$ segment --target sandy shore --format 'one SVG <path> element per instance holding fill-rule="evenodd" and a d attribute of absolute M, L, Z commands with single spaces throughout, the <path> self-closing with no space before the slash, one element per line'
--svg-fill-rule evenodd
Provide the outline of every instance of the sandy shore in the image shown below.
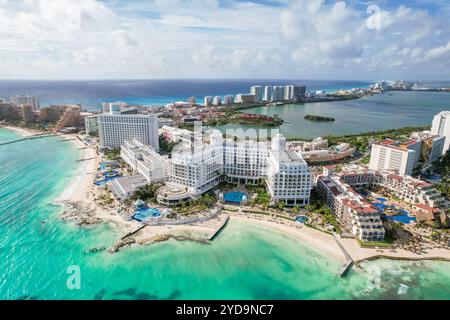
<path fill-rule="evenodd" d="M 303 226 L 296 222 L 289 223 L 276 221 L 269 217 L 264 216 L 244 215 L 233 214 L 230 219 L 240 221 L 258 224 L 258 225 L 273 229 L 295 239 L 300 242 L 307 244 L 327 255 L 337 259 L 342 262 L 345 262 L 345 258 L 332 236 L 314 229 L 304 226 Z"/>
<path fill-rule="evenodd" d="M 79 162 L 79 166 L 80 166 L 69 185 L 64 191 L 55 201 L 56 203 L 65 201 L 76 202 L 82 202 L 91 206 L 95 206 L 94 200 L 91 192 L 95 178 L 100 159 L 94 148 L 86 145 L 80 140 L 73 135 L 60 135 L 64 139 L 71 139 L 69 142 L 73 143 L 77 149 L 82 149 L 80 159 L 90 159 L 88 160 Z"/>
<path fill-rule="evenodd" d="M 10 125 L 2 125 L 0 128 L 6 129 L 14 132 L 22 136 L 26 137 L 37 134 L 44 133 L 44 131 L 37 130 L 26 128 L 19 127 Z"/>
<path fill-rule="evenodd" d="M 81 203 L 95 212 L 95 217 L 102 221 L 116 224 L 120 233 L 125 234 L 138 228 L 140 224 L 136 221 L 126 221 L 114 212 L 98 208 L 94 200 L 93 185 L 100 159 L 94 148 L 86 145 L 74 135 L 59 135 L 63 139 L 68 139 L 76 148 L 81 149 L 80 159 L 90 159 L 78 163 L 79 167 L 69 185 L 55 201 L 55 203 L 63 205 L 68 202 Z M 252 214 L 240 214 L 232 213 L 231 218 L 233 220 L 255 223 L 278 231 L 297 240 L 308 244 L 324 253 L 341 261 L 345 261 L 344 255 L 337 244 L 333 236 L 317 230 L 278 218 L 268 216 Z M 340 239 L 340 241 L 355 262 L 380 258 L 385 258 L 403 260 L 425 260 L 429 259 L 450 261 L 450 249 L 436 248 L 429 245 L 421 255 L 402 249 L 382 248 L 363 248 L 355 239 Z M 168 226 L 148 226 L 141 231 L 135 237 L 137 243 L 145 244 L 152 242 L 154 238 L 166 235 L 183 235 L 193 238 L 205 238 L 219 225 L 224 214 L 218 217 L 199 224 Z M 12 126 L 2 126 L 2 128 L 16 132 L 23 136 L 28 136 L 42 132 L 35 130 Z"/>
<path fill-rule="evenodd" d="M 450 249 L 429 247 L 425 248 L 425 252 L 418 254 L 403 249 L 381 248 L 362 248 L 357 241 L 353 239 L 342 239 L 340 240 L 355 262 L 360 262 L 364 260 L 373 260 L 379 258 L 386 258 L 398 260 L 439 260 L 450 261 Z"/>
<path fill-rule="evenodd" d="M 345 256 L 337 244 L 333 236 L 306 226 L 298 227 L 296 222 L 291 223 L 287 221 L 275 220 L 269 216 L 243 215 L 233 214 L 232 219 L 254 223 L 276 230 L 296 239 L 298 241 L 306 243 L 326 254 L 345 263 Z M 403 249 L 381 248 L 365 248 L 361 247 L 358 241 L 354 239 L 338 239 L 356 263 L 366 260 L 373 260 L 383 258 L 398 260 L 437 260 L 450 261 L 450 249 L 438 248 L 427 248 L 423 254 L 417 254 Z"/>

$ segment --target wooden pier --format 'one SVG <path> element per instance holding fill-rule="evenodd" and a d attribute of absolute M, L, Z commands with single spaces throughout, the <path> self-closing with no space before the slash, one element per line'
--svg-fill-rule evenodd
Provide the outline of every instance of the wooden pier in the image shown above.
<path fill-rule="evenodd" d="M 146 227 L 147 225 L 148 224 L 144 224 L 142 225 L 133 231 L 130 232 L 121 238 L 121 240 L 123 240 L 135 234 Z"/>
<path fill-rule="evenodd" d="M 339 277 L 345 277 L 348 272 L 350 271 L 354 264 L 354 262 L 352 258 L 348 252 L 342 244 L 337 236 L 334 234 L 333 236 L 338 246 L 346 258 L 346 261 L 344 265 L 339 269 L 338 274 Z"/>
<path fill-rule="evenodd" d="M 223 222 L 212 232 L 208 238 L 209 241 L 212 241 L 220 232 L 223 229 L 227 223 L 230 217 L 230 215 L 227 215 Z"/>

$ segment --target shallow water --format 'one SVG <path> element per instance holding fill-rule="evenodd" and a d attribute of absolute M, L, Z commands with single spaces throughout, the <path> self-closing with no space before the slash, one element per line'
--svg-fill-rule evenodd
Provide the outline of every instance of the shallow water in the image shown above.
<path fill-rule="evenodd" d="M 382 260 L 363 264 L 364 270 L 352 270 L 346 279 L 341 279 L 336 276 L 340 263 L 302 243 L 273 230 L 246 222 L 231 221 L 224 230 L 210 245 L 188 242 L 170 241 L 146 247 L 134 247 L 112 255 L 106 251 L 93 254 L 84 253 L 91 247 L 111 246 L 120 234 L 112 226 L 104 225 L 84 229 L 63 223 L 58 218 L 62 208 L 50 204 L 69 182 L 76 169 L 79 152 L 69 142 L 58 142 L 57 138 L 46 138 L 0 147 L 0 298 L 9 299 L 239 299 L 450 299 L 450 264 L 439 262 L 410 263 Z M 67 285 L 69 266 L 79 267 L 81 289 L 70 290 Z M 14 138 L 15 134 L 0 129 L 0 142 Z M 409 287 L 406 294 L 400 296 L 397 291 L 402 283 Z M 372 286 L 372 274 L 380 274 L 379 286 Z"/>

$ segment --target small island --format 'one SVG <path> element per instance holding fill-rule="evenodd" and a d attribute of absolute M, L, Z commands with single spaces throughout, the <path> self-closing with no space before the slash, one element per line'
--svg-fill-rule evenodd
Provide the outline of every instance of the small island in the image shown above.
<path fill-rule="evenodd" d="M 303 117 L 305 120 L 314 121 L 318 121 L 322 122 L 323 121 L 327 121 L 331 122 L 335 121 L 335 118 L 331 117 L 326 117 L 314 115 L 307 115 Z"/>

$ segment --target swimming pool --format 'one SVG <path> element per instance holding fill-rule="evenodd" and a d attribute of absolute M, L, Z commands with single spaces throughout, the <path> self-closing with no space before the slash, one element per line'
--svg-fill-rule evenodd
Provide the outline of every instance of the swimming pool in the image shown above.
<path fill-rule="evenodd" d="M 414 222 L 416 221 L 416 217 L 412 217 L 408 215 L 404 214 L 406 215 L 387 216 L 386 217 L 387 219 L 392 221 L 399 222 L 406 224 L 411 224 L 409 223 Z"/>
<path fill-rule="evenodd" d="M 94 182 L 95 185 L 100 186 L 104 185 L 105 184 L 109 181 L 116 179 L 119 176 L 114 176 L 116 177 L 106 177 L 105 179 Z"/>
<path fill-rule="evenodd" d="M 136 210 L 134 216 L 133 214 L 133 219 L 137 220 L 138 221 L 143 222 L 147 221 L 149 217 L 157 217 L 161 216 L 161 212 L 156 208 L 142 208 L 144 209 Z"/>
<path fill-rule="evenodd" d="M 230 203 L 240 204 L 246 201 L 247 200 L 247 196 L 244 192 L 238 191 L 233 191 L 231 192 L 225 193 L 223 197 L 224 201 Z"/>
<path fill-rule="evenodd" d="M 310 219 L 306 216 L 298 216 L 297 218 L 296 216 L 296 221 L 301 223 L 305 223 Z"/>

